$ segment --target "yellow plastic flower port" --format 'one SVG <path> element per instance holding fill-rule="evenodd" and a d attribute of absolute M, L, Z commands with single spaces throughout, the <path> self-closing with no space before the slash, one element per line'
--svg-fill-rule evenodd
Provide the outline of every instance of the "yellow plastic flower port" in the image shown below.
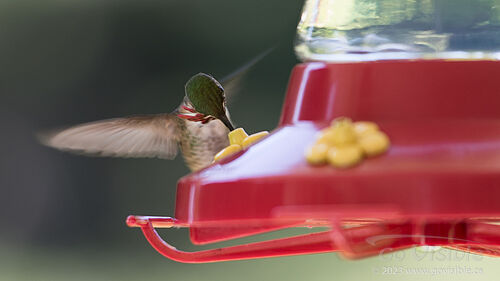
<path fill-rule="evenodd" d="M 242 146 L 244 149 L 261 139 L 269 134 L 269 132 L 267 131 L 261 131 L 263 132 L 256 133 L 246 137 L 242 142 Z"/>
<path fill-rule="evenodd" d="M 353 125 L 351 120 L 346 118 L 342 118 L 337 122 L 333 121 L 331 126 L 325 130 L 321 131 L 320 135 L 316 143 L 321 143 L 326 144 L 330 146 L 341 146 L 348 145 L 352 144 L 356 142 L 356 136 Z"/>
<path fill-rule="evenodd" d="M 214 160 L 215 161 L 217 161 L 231 155 L 236 153 L 242 150 L 242 148 L 240 145 L 236 144 L 232 144 L 230 145 L 219 152 L 215 155 Z"/>
<path fill-rule="evenodd" d="M 346 168 L 354 166 L 363 160 L 363 157 L 370 157 L 382 154 L 387 151 L 390 145 L 390 141 L 386 134 L 380 131 L 376 123 L 367 121 L 353 122 L 347 118 L 338 118 L 333 120 L 330 126 L 320 132 L 314 144 L 306 149 L 305 156 L 307 162 L 313 165 L 319 165 L 327 163 L 336 168 Z"/>
<path fill-rule="evenodd" d="M 231 145 L 237 144 L 238 145 L 242 145 L 243 140 L 248 137 L 248 136 L 244 129 L 242 128 L 238 128 L 228 133 L 229 140 Z"/>
<path fill-rule="evenodd" d="M 214 161 L 217 161 L 223 158 L 238 152 L 244 148 L 246 148 L 269 134 L 269 132 L 265 131 L 260 132 L 253 134 L 249 136 L 247 134 L 243 128 L 238 128 L 228 133 L 228 137 L 229 139 L 230 145 L 222 150 L 214 156 Z"/>

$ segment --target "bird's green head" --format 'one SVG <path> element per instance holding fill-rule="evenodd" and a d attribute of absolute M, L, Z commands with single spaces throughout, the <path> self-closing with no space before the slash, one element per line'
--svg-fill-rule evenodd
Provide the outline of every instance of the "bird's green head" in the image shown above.
<path fill-rule="evenodd" d="M 232 131 L 233 127 L 226 114 L 224 89 L 220 83 L 210 75 L 203 73 L 198 73 L 189 79 L 185 86 L 185 91 L 186 95 L 193 107 L 195 111 L 207 116 L 212 116 L 220 120 Z"/>
<path fill-rule="evenodd" d="M 218 81 L 211 76 L 200 72 L 189 79 L 185 86 L 186 95 L 196 111 L 206 115 L 211 115 L 216 117 L 221 114 L 225 114 L 224 103 L 225 99 L 223 86 Z"/>

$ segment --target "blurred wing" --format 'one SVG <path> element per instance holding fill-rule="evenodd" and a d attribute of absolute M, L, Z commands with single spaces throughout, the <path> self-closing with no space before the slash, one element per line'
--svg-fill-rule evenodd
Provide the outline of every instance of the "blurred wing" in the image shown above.
<path fill-rule="evenodd" d="M 272 47 L 261 53 L 257 56 L 233 72 L 222 79 L 221 83 L 224 89 L 225 96 L 227 100 L 231 101 L 232 98 L 238 94 L 240 85 L 242 81 L 249 69 L 271 52 L 276 48 Z"/>
<path fill-rule="evenodd" d="M 135 116 L 105 120 L 78 125 L 67 129 L 39 136 L 42 143 L 51 147 L 66 151 L 99 156 L 126 157 L 156 157 L 166 159 L 172 159 L 176 156 L 178 149 L 179 137 L 177 116 L 169 114 L 160 114 L 156 115 L 151 115 Z"/>

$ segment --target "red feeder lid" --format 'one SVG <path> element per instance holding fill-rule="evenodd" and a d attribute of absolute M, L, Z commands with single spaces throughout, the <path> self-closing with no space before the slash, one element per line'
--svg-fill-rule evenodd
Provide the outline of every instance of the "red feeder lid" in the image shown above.
<path fill-rule="evenodd" d="M 279 126 L 271 135 L 248 149 L 181 179 L 178 184 L 175 218 L 129 217 L 127 221 L 130 226 L 140 226 L 150 243 L 165 256 L 182 262 L 204 262 L 337 251 L 354 258 L 377 254 L 388 249 L 394 250 L 423 245 L 437 245 L 489 255 L 500 255 L 500 227 L 490 223 L 500 216 L 500 204 L 496 201 L 500 196 L 500 85 L 500 62 L 488 61 L 387 61 L 381 62 L 335 64 L 309 63 L 296 66 L 292 72 Z M 314 141 L 315 135 L 333 119 L 340 116 L 376 122 L 391 140 L 391 147 L 387 153 L 347 170 L 310 166 L 304 159 L 304 149 Z M 199 245 L 294 226 L 331 226 L 330 231 L 226 248 L 190 253 L 179 251 L 162 241 L 153 227 L 190 226 L 191 240 Z M 356 223 L 355 227 L 343 228 L 346 223 Z"/>

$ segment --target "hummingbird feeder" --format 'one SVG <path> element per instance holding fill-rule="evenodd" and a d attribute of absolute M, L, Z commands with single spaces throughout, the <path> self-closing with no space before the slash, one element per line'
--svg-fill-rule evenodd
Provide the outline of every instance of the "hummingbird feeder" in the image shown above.
<path fill-rule="evenodd" d="M 500 256 L 500 98 L 500 13 L 494 12 L 500 1 L 382 0 L 358 1 L 306 0 L 298 28 L 296 50 L 299 57 L 306 62 L 295 66 L 291 74 L 279 124 L 269 136 L 246 149 L 221 160 L 202 170 L 178 180 L 175 217 L 128 216 L 127 223 L 130 227 L 140 227 L 147 240 L 162 255 L 179 262 L 199 263 L 318 253 L 337 252 L 348 258 L 360 258 L 420 246 L 438 246 L 491 256 Z M 392 142 L 387 152 L 346 169 L 309 165 L 304 156 L 304 151 L 315 139 L 318 133 L 335 119 L 343 116 L 359 121 L 374 121 Z M 193 244 L 208 244 L 293 227 L 328 227 L 326 231 L 222 248 L 192 252 L 180 251 L 163 240 L 154 228 L 188 227 Z"/>

